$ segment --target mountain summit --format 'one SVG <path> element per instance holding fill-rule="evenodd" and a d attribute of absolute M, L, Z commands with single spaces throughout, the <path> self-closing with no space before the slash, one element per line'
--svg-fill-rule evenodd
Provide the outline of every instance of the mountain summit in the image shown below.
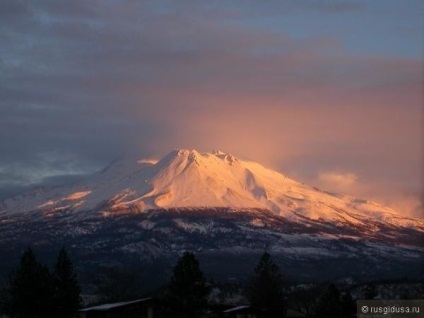
<path fill-rule="evenodd" d="M 174 150 L 158 161 L 148 160 L 117 160 L 98 173 L 77 184 L 32 191 L 3 201 L 0 215 L 6 215 L 38 211 L 48 215 L 66 211 L 74 213 L 82 212 L 100 213 L 107 215 L 125 212 L 140 212 L 161 208 L 227 207 L 235 209 L 263 209 L 292 220 L 308 219 L 347 223 L 353 225 L 365 224 L 369 218 L 375 219 L 390 224 L 405 226 L 415 226 L 424 230 L 424 222 L 403 217 L 390 208 L 365 200 L 355 198 L 351 196 L 329 193 L 293 180 L 280 173 L 266 168 L 255 162 L 241 160 L 230 154 L 219 151 L 201 153 L 195 150 L 180 149 Z"/>

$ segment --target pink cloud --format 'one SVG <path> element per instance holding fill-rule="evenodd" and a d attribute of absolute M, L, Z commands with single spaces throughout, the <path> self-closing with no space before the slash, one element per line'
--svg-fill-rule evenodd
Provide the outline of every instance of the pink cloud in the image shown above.
<path fill-rule="evenodd" d="M 328 172 L 321 172 L 318 176 L 318 181 L 323 188 L 329 191 L 342 191 L 345 193 L 350 193 L 355 190 L 352 189 L 357 186 L 357 181 L 358 177 L 353 173 Z"/>
<path fill-rule="evenodd" d="M 420 197 L 419 193 L 408 193 L 393 181 L 389 181 L 382 179 L 376 179 L 372 177 L 360 177 L 354 173 L 350 172 L 330 171 L 326 171 L 318 174 L 315 180 L 309 180 L 314 184 L 324 190 L 332 192 L 352 195 L 358 198 L 363 198 L 374 201 L 381 204 L 389 206 L 402 215 L 418 218 L 423 218 L 423 202 Z"/>
<path fill-rule="evenodd" d="M 345 70 L 341 59 L 332 71 L 326 71 L 319 56 L 314 56 L 310 59 L 291 57 L 291 64 L 282 57 L 280 64 L 275 62 L 275 56 L 258 63 L 249 64 L 251 57 L 242 57 L 237 60 L 231 56 L 217 56 L 213 63 L 218 67 L 232 66 L 227 79 L 220 72 L 215 76 L 207 60 L 203 66 L 211 70 L 210 78 L 190 82 L 187 86 L 175 86 L 173 79 L 163 88 L 156 86 L 148 90 L 147 95 L 160 105 L 151 118 L 166 123 L 174 133 L 165 140 L 161 141 L 156 151 L 170 147 L 196 147 L 202 150 L 219 148 L 282 170 L 313 182 L 312 172 L 302 173 L 300 162 L 307 162 L 319 170 L 335 167 L 367 176 L 367 185 L 359 186 L 354 178 L 339 180 L 338 192 L 344 192 L 375 200 L 402 210 L 406 214 L 416 216 L 421 203 L 418 195 L 396 195 L 410 186 L 418 191 L 421 187 L 420 174 L 422 159 L 422 130 L 421 97 L 418 91 L 421 79 L 417 71 L 420 63 L 416 61 L 389 61 L 383 62 L 372 59 L 363 63 L 369 66 L 357 68 L 350 58 L 345 61 L 347 65 Z M 302 73 L 296 69 L 303 65 L 310 69 L 311 75 L 302 80 Z M 337 66 L 354 75 L 338 78 Z M 384 188 L 382 193 L 373 187 Z M 373 185 L 372 178 L 380 181 Z"/>
<path fill-rule="evenodd" d="M 0 126 L 6 135 L 12 131 L 24 141 L 29 135 L 39 137 L 37 145 L 45 143 L 47 148 L 67 146 L 75 139 L 74 152 L 90 151 L 97 147 L 107 150 L 113 143 L 160 156 L 175 147 L 198 148 L 202 150 L 221 148 L 242 157 L 258 161 L 306 181 L 316 182 L 319 171 L 346 171 L 357 177 L 326 175 L 327 184 L 366 197 L 375 197 L 388 201 L 396 197 L 400 205 L 413 207 L 422 188 L 423 134 L 422 61 L 411 59 L 353 55 L 329 33 L 322 37 L 301 39 L 289 36 L 287 32 L 254 28 L 238 23 L 243 13 L 189 4 L 196 14 L 191 14 L 186 5 L 179 5 L 171 11 L 149 2 L 112 2 L 102 5 L 76 2 L 66 7 L 47 0 L 44 15 L 23 17 L 22 29 L 16 29 L 7 37 L 11 49 L 2 65 L 8 85 L 3 85 L 2 100 L 11 101 L 10 105 L 31 104 L 54 105 L 57 109 L 50 112 L 23 112 L 11 115 L 27 122 L 26 129 L 16 129 L 11 119 Z M 355 8 L 330 5 L 315 9 L 341 11 Z M 14 45 L 20 31 L 22 40 L 33 37 L 26 45 Z M 30 163 L 36 149 L 31 148 L 26 155 Z M 48 141 L 63 134 L 66 140 Z M 23 143 L 16 146 L 21 151 L 26 148 Z M 88 142 L 92 137 L 95 148 Z M 23 157 L 19 152 L 14 159 Z M 265 7 L 270 15 L 275 13 Z"/>

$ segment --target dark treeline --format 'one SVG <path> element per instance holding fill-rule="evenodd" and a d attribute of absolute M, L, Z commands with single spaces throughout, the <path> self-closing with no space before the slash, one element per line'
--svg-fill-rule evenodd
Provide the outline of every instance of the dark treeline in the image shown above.
<path fill-rule="evenodd" d="M 78 281 L 71 262 L 67 255 L 65 249 L 61 249 L 52 272 L 49 269 L 38 261 L 32 249 L 28 248 L 22 255 L 20 262 L 17 268 L 10 273 L 8 285 L 1 289 L 0 298 L 0 313 L 12 318 L 49 318 L 57 317 L 68 318 L 75 317 L 77 311 L 82 303 L 80 296 L 80 289 Z"/>
<path fill-rule="evenodd" d="M 100 272 L 93 280 L 94 287 L 93 292 L 97 297 L 96 303 L 109 303 L 140 298 L 153 295 L 156 301 L 155 317 L 180 318 L 223 317 L 223 311 L 231 307 L 229 303 L 221 303 L 211 300 L 211 292 L 217 285 L 206 279 L 194 254 L 186 251 L 177 261 L 173 269 L 169 284 L 155 293 L 146 295 L 142 289 L 142 283 L 139 273 L 117 268 L 109 268 Z M 64 248 L 60 251 L 55 265 L 52 271 L 38 261 L 32 250 L 28 248 L 22 255 L 19 265 L 11 272 L 8 283 L 0 292 L 0 314 L 13 318 L 61 317 L 65 318 L 78 317 L 78 310 L 82 305 L 80 294 L 81 290 L 71 262 Z M 291 292 L 280 270 L 266 251 L 260 258 L 253 270 L 250 282 L 239 290 L 243 300 L 239 305 L 249 305 L 260 313 L 257 317 L 266 318 L 287 317 L 291 311 L 301 312 L 303 317 L 316 318 L 345 318 L 354 317 L 356 310 L 355 301 L 349 292 L 339 290 L 334 284 Z M 362 290 L 363 299 L 372 299 L 377 295 L 376 286 L 368 283 Z"/>

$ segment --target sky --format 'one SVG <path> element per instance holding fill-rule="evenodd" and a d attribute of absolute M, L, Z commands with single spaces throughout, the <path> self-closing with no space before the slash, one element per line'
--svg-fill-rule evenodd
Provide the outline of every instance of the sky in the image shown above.
<path fill-rule="evenodd" d="M 243 159 L 254 160 L 298 180 L 325 190 L 354 195 L 388 205 L 408 216 L 423 217 L 424 188 L 423 105 L 424 2 L 417 0 L 386 0 L 358 1 L 352 0 L 224 1 L 204 0 L 159 1 L 108 0 L 36 1 L 2 0 L 0 8 L 0 200 L 31 187 L 73 182 L 102 168 L 116 158 L 128 156 L 159 158 L 176 148 L 197 149 L 202 152 L 219 149 Z"/>

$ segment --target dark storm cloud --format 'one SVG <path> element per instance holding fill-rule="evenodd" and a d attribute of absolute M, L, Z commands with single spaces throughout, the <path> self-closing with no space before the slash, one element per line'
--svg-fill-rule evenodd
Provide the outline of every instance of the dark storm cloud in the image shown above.
<path fill-rule="evenodd" d="M 144 66 L 136 63 L 136 57 L 141 61 L 140 54 L 154 56 L 154 52 L 149 52 L 147 40 L 130 36 L 134 27 L 128 20 L 115 26 L 107 16 L 112 14 L 115 4 L 111 3 L 103 8 L 95 2 L 69 2 L 60 4 L 56 1 L 32 2 L 11 1 L 2 3 L 1 36 L 6 44 L 1 50 L 1 64 L 0 93 L 2 113 L 0 130 L 1 136 L 8 136 L 1 144 L 1 165 L 17 174 L 24 173 L 19 164 L 39 169 L 43 159 L 38 159 L 53 150 L 59 154 L 50 156 L 57 159 L 57 165 L 65 165 L 67 153 L 72 153 L 75 160 L 84 163 L 75 172 L 84 172 L 87 161 L 97 160 L 103 164 L 112 157 L 123 152 L 128 145 L 128 135 L 137 135 L 138 140 L 151 139 L 152 122 L 146 115 L 146 122 L 133 120 L 128 110 L 134 107 L 133 97 L 120 94 L 119 87 L 130 81 L 144 80 Z M 134 45 L 135 41 L 141 42 Z"/>

